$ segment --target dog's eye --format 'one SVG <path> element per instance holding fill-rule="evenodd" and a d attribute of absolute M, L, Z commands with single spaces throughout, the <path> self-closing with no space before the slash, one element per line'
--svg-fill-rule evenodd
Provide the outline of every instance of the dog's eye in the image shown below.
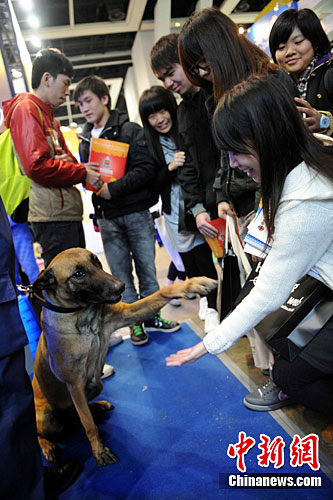
<path fill-rule="evenodd" d="M 73 276 L 74 278 L 79 279 L 83 278 L 85 275 L 85 273 L 81 270 L 77 271 L 76 271 Z"/>

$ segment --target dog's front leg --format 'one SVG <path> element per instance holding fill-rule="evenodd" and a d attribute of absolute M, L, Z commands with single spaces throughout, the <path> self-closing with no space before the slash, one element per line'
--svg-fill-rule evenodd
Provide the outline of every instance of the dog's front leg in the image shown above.
<path fill-rule="evenodd" d="M 196 277 L 186 280 L 182 283 L 170 285 L 163 288 L 149 296 L 136 302 L 129 304 L 121 302 L 110 306 L 106 306 L 105 313 L 105 326 L 109 321 L 113 321 L 115 329 L 121 327 L 140 323 L 153 317 L 160 309 L 174 298 L 184 298 L 190 293 L 197 293 L 202 296 L 204 296 L 217 287 L 217 281 L 204 277 Z"/>
<path fill-rule="evenodd" d="M 111 464 L 117 461 L 118 457 L 106 446 L 104 446 L 99 436 L 98 429 L 93 419 L 84 391 L 83 387 L 76 383 L 72 385 L 68 384 L 67 386 L 74 404 L 92 448 L 92 452 L 99 466 L 103 466 Z"/>

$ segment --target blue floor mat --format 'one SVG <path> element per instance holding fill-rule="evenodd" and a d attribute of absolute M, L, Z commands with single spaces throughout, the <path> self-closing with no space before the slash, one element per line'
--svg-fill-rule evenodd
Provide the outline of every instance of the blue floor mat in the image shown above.
<path fill-rule="evenodd" d="M 84 500 L 124 499 L 159 500 L 237 499 L 329 499 L 333 498 L 332 484 L 323 473 L 312 471 L 308 465 L 295 469 L 289 465 L 289 446 L 292 440 L 276 421 L 267 413 L 253 412 L 243 407 L 242 400 L 248 391 L 215 356 L 207 355 L 195 363 L 178 368 L 165 366 L 165 356 L 182 348 L 191 346 L 199 339 L 186 323 L 179 332 L 169 334 L 151 333 L 149 344 L 137 348 L 127 340 L 109 351 L 107 362 L 115 365 L 116 375 L 104 381 L 104 389 L 99 399 L 105 399 L 115 404 L 115 410 L 97 415 L 96 420 L 103 440 L 119 458 L 118 463 L 105 467 L 98 467 L 91 453 L 90 446 L 84 432 L 79 423 L 66 436 L 62 444 L 64 457 L 70 456 L 78 458 L 84 465 L 84 472 L 72 487 L 60 496 L 61 499 Z M 227 456 L 228 444 L 237 442 L 240 430 L 256 440 L 256 444 L 245 457 L 246 473 L 270 473 L 279 474 L 300 473 L 322 477 L 324 487 L 315 489 L 238 489 L 225 487 L 226 475 L 238 473 L 235 461 Z M 266 433 L 272 440 L 280 435 L 286 443 L 284 452 L 285 465 L 277 470 L 271 465 L 267 468 L 258 467 L 257 455 L 261 453 L 258 447 L 260 433 Z M 222 482 L 219 488 L 219 477 Z"/>

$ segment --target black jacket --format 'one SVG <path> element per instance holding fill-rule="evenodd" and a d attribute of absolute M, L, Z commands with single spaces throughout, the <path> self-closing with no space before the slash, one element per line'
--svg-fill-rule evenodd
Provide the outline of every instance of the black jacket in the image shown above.
<path fill-rule="evenodd" d="M 333 114 L 333 61 L 332 54 L 327 54 L 320 59 L 315 67 L 312 71 L 308 81 L 306 96 L 307 101 L 316 109 L 319 111 L 327 111 Z"/>
<path fill-rule="evenodd" d="M 205 105 L 207 94 L 202 90 L 191 96 L 185 96 L 178 108 L 177 113 L 178 133 L 179 149 L 185 151 L 186 157 L 186 161 L 185 165 L 177 170 L 177 177 L 182 189 L 184 197 L 186 210 L 188 211 L 198 204 L 202 204 L 213 220 L 217 217 L 216 202 L 213 186 L 214 181 L 219 165 L 219 154 L 212 137 L 210 122 Z"/>
<path fill-rule="evenodd" d="M 129 122 L 127 114 L 116 109 L 111 111 L 110 116 L 100 136 L 100 138 L 126 143 L 130 145 L 126 165 L 125 173 L 123 177 L 114 182 L 108 183 L 108 188 L 112 197 L 111 200 L 106 200 L 93 193 L 92 200 L 97 218 L 112 218 L 137 212 L 148 208 L 157 202 L 157 196 L 153 191 L 151 186 L 156 174 L 156 167 L 149 153 L 142 129 L 137 123 Z M 87 162 L 89 157 L 90 144 L 92 124 L 86 123 L 82 133 L 79 137 L 82 140 L 79 147 L 80 157 L 83 162 Z"/>

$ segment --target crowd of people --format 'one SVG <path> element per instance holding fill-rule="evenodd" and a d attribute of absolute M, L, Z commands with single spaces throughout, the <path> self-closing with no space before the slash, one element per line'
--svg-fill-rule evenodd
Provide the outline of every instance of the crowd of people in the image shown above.
<path fill-rule="evenodd" d="M 232 20 L 218 9 L 208 8 L 189 16 L 180 33 L 163 36 L 152 47 L 150 58 L 151 69 L 162 84 L 143 91 L 138 104 L 143 127 L 129 121 L 127 114 L 111 108 L 109 89 L 103 80 L 94 74 L 86 77 L 75 85 L 74 100 L 86 120 L 80 139 L 80 163 L 69 150 L 52 110 L 65 102 L 73 76 L 73 68 L 68 58 L 56 49 L 43 49 L 36 55 L 32 70 L 32 92 L 20 94 L 3 104 L 6 126 L 10 128 L 14 147 L 26 174 L 31 178 L 28 221 L 36 241 L 41 244 L 46 267 L 60 251 L 74 247 L 85 247 L 81 196 L 75 185 L 86 182 L 95 189 L 92 200 L 106 258 L 112 273 L 126 284 L 123 302 L 132 303 L 159 290 L 155 262 L 155 227 L 150 209 L 160 197 L 168 242 L 181 258 L 185 272 L 180 277 L 206 276 L 216 280 L 217 272 L 206 237 L 216 237 L 217 231 L 210 223 L 211 219 L 233 217 L 243 241 L 261 198 L 268 243 L 271 249 L 264 261 L 255 287 L 223 321 L 219 320 L 216 290 L 209 294 L 203 315 L 205 336 L 199 344 L 166 357 L 168 367 L 195 361 L 207 353 L 218 354 L 226 350 L 284 303 L 295 283 L 306 273 L 324 283 L 330 292 L 333 288 L 333 148 L 326 144 L 333 133 L 333 72 L 330 43 L 316 14 L 308 9 L 283 11 L 271 29 L 269 43 L 272 58 L 242 35 Z M 23 346 L 26 341 L 20 319 L 12 319 L 17 313 L 13 269 L 1 245 L 1 272 L 6 278 L 6 292 L 0 304 L 6 334 L 1 340 L 1 382 L 17 379 L 23 387 L 12 387 L 12 392 L 24 390 L 26 401 L 20 410 L 5 402 L 2 406 L 13 412 L 13 421 L 25 415 L 28 421 L 20 450 L 3 445 L 7 459 L 3 462 L 14 465 L 0 491 L 28 498 L 43 498 L 43 477 L 33 416 L 31 387 L 24 377 Z M 295 402 L 328 416 L 333 417 L 333 315 L 310 344 L 291 363 L 277 353 L 270 352 L 270 379 L 244 398 L 247 408 L 268 411 Z M 114 182 L 105 183 L 89 158 L 91 137 L 115 140 L 129 145 L 125 174 Z M 175 332 L 182 326 L 157 314 L 143 324 L 131 325 L 131 343 L 140 347 L 149 341 L 147 331 Z M 79 475 L 79 467 L 74 461 L 44 471 L 44 476 L 54 476 L 59 487 L 68 487 Z M 0 236 L 11 247 L 8 222 L 2 216 Z M 0 422 L 8 441 L 14 429 L 8 419 Z M 15 482 L 19 462 L 30 481 Z M 45 479 L 45 496 L 56 495 Z M 138 290 L 134 281 L 133 262 L 138 280 Z M 179 106 L 173 93 L 182 97 Z M 32 442 L 27 460 L 28 439 Z"/>

